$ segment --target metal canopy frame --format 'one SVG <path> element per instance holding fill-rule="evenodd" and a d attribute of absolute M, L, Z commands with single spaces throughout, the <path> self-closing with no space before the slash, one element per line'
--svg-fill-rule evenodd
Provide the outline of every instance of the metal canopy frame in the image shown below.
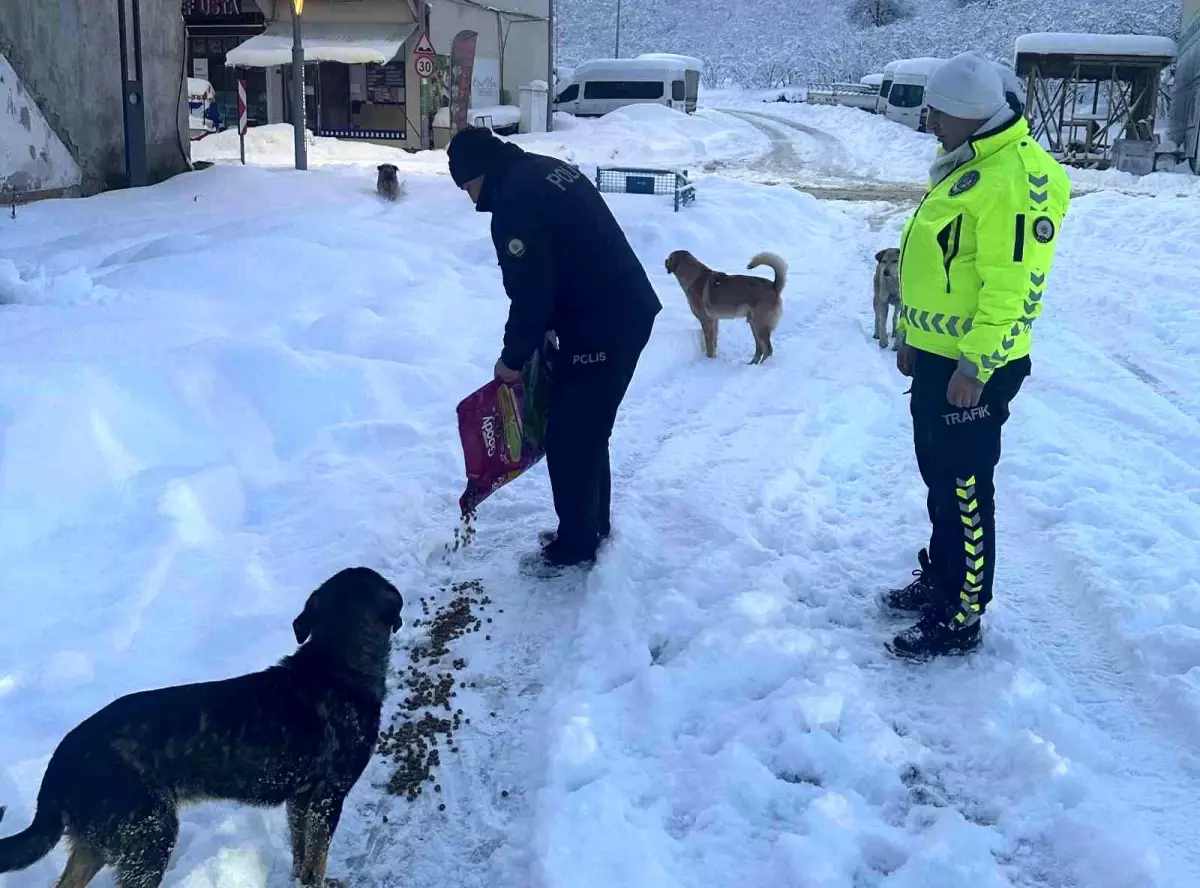
<path fill-rule="evenodd" d="M 1103 169 L 1112 164 L 1114 143 L 1120 139 L 1153 142 L 1160 74 L 1172 62 L 1171 58 L 1151 56 L 1120 56 L 1085 54 L 1046 54 L 1022 53 L 1017 56 L 1017 74 L 1026 78 L 1027 115 L 1033 137 L 1044 144 L 1055 158 L 1070 165 Z"/>

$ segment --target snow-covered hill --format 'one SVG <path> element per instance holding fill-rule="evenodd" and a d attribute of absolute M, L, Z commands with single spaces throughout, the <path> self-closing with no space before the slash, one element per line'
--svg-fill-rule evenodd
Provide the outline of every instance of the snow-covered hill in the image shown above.
<path fill-rule="evenodd" d="M 997 57 L 1010 57 L 1016 36 L 1033 31 L 1057 30 L 1177 35 L 1180 24 L 1180 0 L 900 0 L 910 17 L 898 23 L 878 28 L 850 24 L 847 12 L 852 0 L 621 0 L 621 56 L 650 51 L 685 52 L 703 58 L 709 68 L 705 82 L 715 86 L 730 81 L 749 87 L 773 87 L 813 79 L 857 78 L 896 58 L 930 55 L 947 56 L 969 48 L 982 49 Z M 560 0 L 559 52 L 565 65 L 596 57 L 611 57 L 616 49 L 616 0 Z"/>

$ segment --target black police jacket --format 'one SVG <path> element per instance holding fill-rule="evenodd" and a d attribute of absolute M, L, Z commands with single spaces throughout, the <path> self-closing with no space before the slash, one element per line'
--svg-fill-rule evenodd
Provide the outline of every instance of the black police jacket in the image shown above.
<path fill-rule="evenodd" d="M 563 161 L 526 152 L 506 142 L 504 162 L 486 176 L 477 209 L 492 214 L 491 232 L 511 305 L 500 360 L 511 369 L 520 369 L 541 345 L 548 330 L 555 330 L 562 350 L 567 353 L 618 348 L 624 341 L 643 341 L 661 305 L 644 269 L 600 193 L 587 177 Z"/>

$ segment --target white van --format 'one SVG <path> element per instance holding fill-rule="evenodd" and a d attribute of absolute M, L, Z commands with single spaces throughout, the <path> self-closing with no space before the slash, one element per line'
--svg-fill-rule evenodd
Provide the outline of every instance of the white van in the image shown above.
<path fill-rule="evenodd" d="M 875 113 L 880 113 L 878 102 L 880 93 L 885 76 L 884 73 L 873 73 L 865 76 L 860 79 L 860 84 L 866 87 L 870 87 L 872 91 L 872 97 L 870 102 L 859 105 L 862 109 Z"/>
<path fill-rule="evenodd" d="M 664 54 L 652 54 L 646 57 L 631 59 L 602 59 L 585 62 L 575 69 L 570 79 L 560 84 L 554 102 L 554 110 L 580 117 L 598 117 L 632 104 L 661 104 L 690 114 L 696 111 L 702 64 L 694 58 Z"/>
<path fill-rule="evenodd" d="M 879 88 L 876 107 L 876 114 L 885 114 L 887 107 L 889 94 L 896 66 L 900 63 L 899 60 L 890 63 L 885 66 Z"/>
<path fill-rule="evenodd" d="M 931 75 L 944 64 L 946 60 L 935 58 L 918 58 L 901 61 L 897 63 L 888 97 L 886 116 L 919 132 L 925 132 L 928 109 L 926 102 L 925 88 Z"/>

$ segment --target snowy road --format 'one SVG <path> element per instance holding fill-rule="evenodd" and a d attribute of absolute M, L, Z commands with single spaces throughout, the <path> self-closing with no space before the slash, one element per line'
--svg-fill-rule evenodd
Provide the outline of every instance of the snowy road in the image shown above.
<path fill-rule="evenodd" d="M 1074 202 L 1036 342 L 1034 375 L 1015 404 L 1001 467 L 997 593 L 983 650 L 973 657 L 918 667 L 889 660 L 880 643 L 897 627 L 875 612 L 873 593 L 906 578 L 926 530 L 902 378 L 870 338 L 872 253 L 897 241 L 905 203 L 829 201 L 748 181 L 794 163 L 812 185 L 851 189 L 870 177 L 871 150 L 847 137 L 838 152 L 782 120 L 756 120 L 775 134 L 768 156 L 698 180 L 699 200 L 677 215 L 667 201 L 623 194 L 609 198 L 666 305 L 613 435 L 617 536 L 590 578 L 532 585 L 516 575 L 515 558 L 552 519 L 544 467 L 500 492 L 483 506 L 475 544 L 444 562 L 428 557 L 451 534 L 462 480 L 452 405 L 489 376 L 506 309 L 486 225 L 444 178 L 411 172 L 407 198 L 392 208 L 374 200 L 369 171 L 216 168 L 145 191 L 23 208 L 0 242 L 0 294 L 6 301 L 0 411 L 5 433 L 0 472 L 0 579 L 8 628 L 0 648 L 0 793 L 6 833 L 28 820 L 45 758 L 73 723 L 121 692 L 257 669 L 289 650 L 291 620 L 311 585 L 350 562 L 380 568 L 405 591 L 407 605 L 388 717 L 402 709 L 401 677 L 429 645 L 430 615 L 449 604 L 448 584 L 480 579 L 479 630 L 451 641 L 442 660 L 464 722 L 439 740 L 440 763 L 415 802 L 386 791 L 398 762 L 381 754 L 354 793 L 335 842 L 331 875 L 380 888 L 742 888 L 781 885 L 869 888 L 1169 888 L 1200 884 L 1200 857 L 1188 819 L 1200 789 L 1200 354 L 1196 343 L 1199 216 L 1193 201 L 1099 193 Z M 749 368 L 752 345 L 744 325 L 725 324 L 717 361 L 700 358 L 697 327 L 661 262 L 678 247 L 725 271 L 768 249 L 792 263 L 774 359 Z M 288 883 L 283 816 L 214 804 L 188 810 L 167 888 L 277 888 Z M 47 863 L 0 879 L 2 888 L 31 888 L 54 879 L 62 850 Z M 713 144 L 733 144 L 713 112 L 698 131 Z"/>

